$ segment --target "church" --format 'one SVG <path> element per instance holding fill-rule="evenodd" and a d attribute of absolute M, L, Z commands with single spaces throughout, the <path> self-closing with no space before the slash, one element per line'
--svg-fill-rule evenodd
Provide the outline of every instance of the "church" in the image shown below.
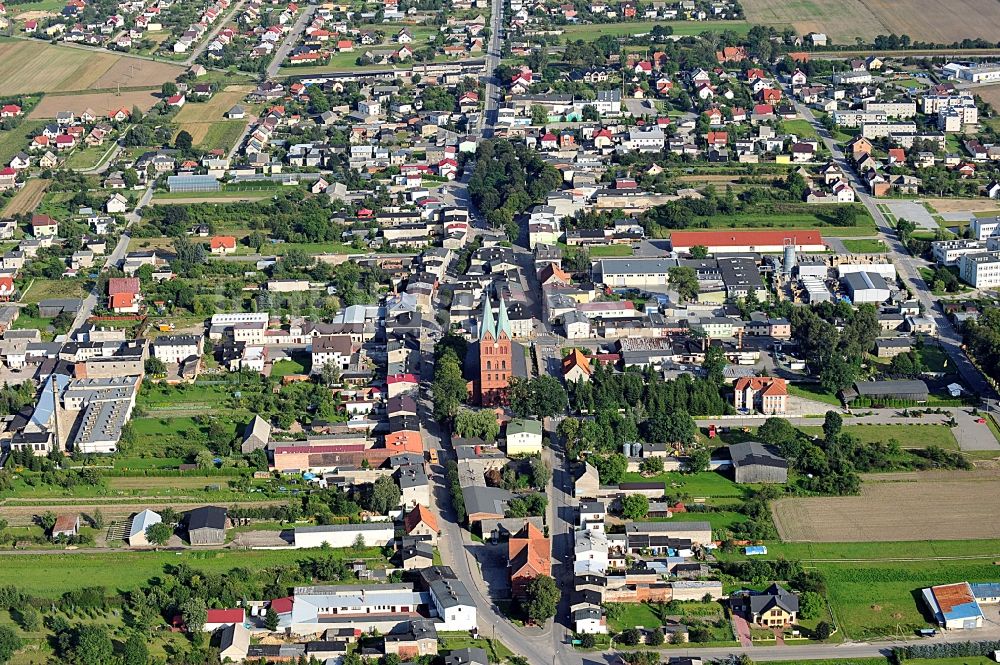
<path fill-rule="evenodd" d="M 525 347 L 513 340 L 512 328 L 504 298 L 499 299 L 498 313 L 495 317 L 489 295 L 483 298 L 483 309 L 478 328 L 478 339 L 469 348 L 465 363 L 465 372 L 470 396 L 475 403 L 488 407 L 506 404 L 509 384 L 512 377 L 527 377 Z"/>

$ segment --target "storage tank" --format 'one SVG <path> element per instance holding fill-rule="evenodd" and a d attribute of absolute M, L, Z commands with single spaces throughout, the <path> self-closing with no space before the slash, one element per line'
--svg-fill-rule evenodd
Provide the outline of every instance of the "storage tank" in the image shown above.
<path fill-rule="evenodd" d="M 626 457 L 630 457 L 631 455 L 631 447 L 630 443 L 626 442 L 622 444 L 622 454 L 626 456 Z"/>
<path fill-rule="evenodd" d="M 783 272 L 786 276 L 791 274 L 796 263 L 795 250 L 795 244 L 787 244 L 784 246 L 783 263 Z"/>
<path fill-rule="evenodd" d="M 642 448 L 641 443 L 635 442 L 631 444 L 632 457 L 639 457 L 641 453 Z"/>

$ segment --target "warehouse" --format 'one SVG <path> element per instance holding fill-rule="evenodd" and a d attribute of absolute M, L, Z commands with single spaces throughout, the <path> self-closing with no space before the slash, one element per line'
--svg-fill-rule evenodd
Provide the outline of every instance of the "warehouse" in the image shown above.
<path fill-rule="evenodd" d="M 843 391 L 845 401 L 850 402 L 858 398 L 871 400 L 876 402 L 887 400 L 905 400 L 917 402 L 926 402 L 929 395 L 928 385 L 920 380 L 883 380 L 881 381 L 861 381 L 855 382 L 854 386 Z"/>
<path fill-rule="evenodd" d="M 671 245 L 674 252 L 689 253 L 694 246 L 705 246 L 709 253 L 778 253 L 783 252 L 786 245 L 793 245 L 796 252 L 821 252 L 827 249 L 818 230 L 777 231 L 763 230 L 745 231 L 728 230 L 724 231 L 678 231 L 671 234 Z"/>
<path fill-rule="evenodd" d="M 383 547 L 394 540 L 394 526 L 389 522 L 361 524 L 341 524 L 301 527 L 296 527 L 294 531 L 294 547 L 299 548 L 308 548 L 319 547 L 326 544 L 333 548 L 344 548 L 353 546 L 360 537 L 366 547 Z"/>
<path fill-rule="evenodd" d="M 853 304 L 871 303 L 876 304 L 881 304 L 890 298 L 891 294 L 890 288 L 883 277 L 876 273 L 856 272 L 847 274 L 842 280 Z"/>
<path fill-rule="evenodd" d="M 965 630 L 983 627 L 983 613 L 968 582 L 962 582 L 953 584 L 941 585 L 923 589 L 922 593 L 924 600 L 940 627 L 950 630 Z"/>

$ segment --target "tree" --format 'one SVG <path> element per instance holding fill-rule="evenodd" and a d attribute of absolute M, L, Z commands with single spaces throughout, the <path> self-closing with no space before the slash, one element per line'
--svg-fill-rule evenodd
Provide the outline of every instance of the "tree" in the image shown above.
<path fill-rule="evenodd" d="M 531 485 L 536 488 L 542 490 L 546 488 L 551 477 L 551 473 L 548 468 L 542 460 L 538 458 L 534 458 L 530 460 L 531 476 Z"/>
<path fill-rule="evenodd" d="M 165 545 L 173 534 L 173 530 L 170 525 L 165 522 L 161 522 L 149 526 L 146 530 L 146 537 L 147 541 L 155 545 L 160 546 Z"/>
<path fill-rule="evenodd" d="M 664 461 L 662 457 L 645 457 L 640 464 L 640 471 L 645 474 L 654 475 L 661 474 L 664 470 Z"/>
<path fill-rule="evenodd" d="M 646 496 L 638 494 L 632 494 L 622 498 L 622 516 L 627 519 L 633 521 L 642 519 L 647 515 L 649 508 L 649 501 Z"/>
<path fill-rule="evenodd" d="M 536 623 L 541 623 L 555 616 L 561 593 L 553 577 L 546 575 L 541 575 L 530 581 L 525 590 L 525 599 L 522 604 L 528 618 Z"/>
<path fill-rule="evenodd" d="M 519 417 L 534 415 L 541 418 L 554 416 L 565 412 L 568 407 L 568 396 L 562 383 L 550 374 L 531 379 L 513 379 L 510 384 L 509 397 L 511 410 Z"/>
<path fill-rule="evenodd" d="M 817 624 L 815 631 L 816 638 L 820 640 L 824 640 L 829 639 L 832 633 L 832 628 L 830 624 L 826 621 L 822 621 Z"/>
<path fill-rule="evenodd" d="M 105 524 L 105 519 L 102 511 L 97 507 L 91 517 L 94 528 L 99 530 L 104 528 Z"/>
<path fill-rule="evenodd" d="M 691 257 L 695 259 L 703 259 L 707 258 L 708 254 L 708 247 L 701 245 L 696 245 L 690 248 Z"/>
<path fill-rule="evenodd" d="M 531 117 L 532 125 L 541 126 L 545 124 L 548 120 L 548 114 L 545 108 L 540 105 L 533 105 L 531 108 Z"/>
<path fill-rule="evenodd" d="M 166 374 L 166 366 L 160 358 L 152 357 L 147 358 L 144 364 L 144 368 L 146 373 L 152 376 L 161 376 Z"/>
<path fill-rule="evenodd" d="M 699 288 L 696 274 L 694 269 L 686 266 L 677 266 L 669 269 L 668 274 L 668 280 L 671 287 L 677 290 L 682 300 L 692 300 L 696 298 L 699 292 Z"/>
<path fill-rule="evenodd" d="M 125 642 L 122 649 L 122 661 L 123 665 L 147 665 L 149 658 L 149 654 L 145 638 L 141 635 L 137 633 L 132 633 Z"/>
<path fill-rule="evenodd" d="M 206 449 L 202 449 L 197 452 L 195 456 L 195 464 L 200 469 L 211 469 L 216 467 L 215 459 L 215 455 L 210 451 Z"/>
<path fill-rule="evenodd" d="M 843 420 L 842 416 L 838 413 L 832 410 L 826 412 L 823 425 L 824 438 L 828 445 L 833 445 L 837 440 L 842 430 Z"/>
<path fill-rule="evenodd" d="M 178 89 L 177 84 L 171 81 L 167 81 L 162 84 L 161 89 L 161 93 L 163 97 L 170 97 L 175 95 L 178 93 Z"/>
<path fill-rule="evenodd" d="M 690 473 L 695 473 L 707 470 L 711 460 L 711 454 L 708 449 L 701 447 L 697 447 L 690 451 L 685 463 L 685 470 Z"/>
<path fill-rule="evenodd" d="M 594 456 L 589 458 L 597 470 L 602 483 L 608 485 L 614 485 L 621 482 L 628 467 L 628 460 L 622 453 L 615 453 L 607 456 Z"/>
<path fill-rule="evenodd" d="M 335 363 L 328 361 L 321 367 L 321 379 L 324 385 L 329 386 L 337 385 L 341 379 L 341 370 Z"/>
<path fill-rule="evenodd" d="M 41 625 L 41 617 L 39 612 L 34 606 L 24 602 L 17 610 L 17 619 L 20 626 L 27 632 L 34 632 L 38 630 Z"/>
<path fill-rule="evenodd" d="M 264 619 L 265 627 L 272 632 L 278 629 L 279 618 L 277 612 L 272 607 L 268 607 L 265 616 L 265 621 Z"/>
<path fill-rule="evenodd" d="M 80 665 L 88 665 L 98 663 L 111 663 L 114 656 L 114 646 L 107 629 L 99 625 L 81 625 L 76 630 L 73 648 L 74 661 Z"/>
<path fill-rule="evenodd" d="M 636 646 L 641 642 L 642 634 L 637 628 L 630 628 L 621 632 L 616 640 L 625 646 Z"/>
<path fill-rule="evenodd" d="M 189 633 L 200 633 L 207 619 L 207 608 L 204 599 L 197 597 L 192 597 L 182 603 L 179 609 L 184 623 L 187 628 Z"/>
<path fill-rule="evenodd" d="M 799 614 L 802 619 L 813 619 L 821 615 L 823 601 L 822 597 L 819 593 L 812 591 L 806 591 L 800 595 L 800 610 Z"/>
<path fill-rule="evenodd" d="M 435 419 L 439 421 L 451 421 L 457 413 L 461 403 L 465 401 L 467 393 L 466 382 L 462 375 L 458 357 L 453 349 L 447 348 L 435 362 L 435 374 L 432 387 L 434 404 L 433 410 Z"/>
<path fill-rule="evenodd" d="M 7 663 L 16 651 L 22 647 L 22 641 L 15 631 L 11 627 L 4 625 L 0 625 L 0 663 Z"/>
<path fill-rule="evenodd" d="M 38 522 L 45 532 L 51 534 L 57 520 L 57 517 L 55 513 L 51 511 L 47 511 L 38 517 Z"/>
<path fill-rule="evenodd" d="M 721 385 L 724 380 L 724 373 L 725 367 L 729 364 L 722 346 L 709 345 L 705 355 L 705 359 L 702 365 L 710 381 L 717 385 Z"/>
<path fill-rule="evenodd" d="M 646 644 L 650 646 L 660 646 L 664 643 L 665 639 L 663 631 L 659 628 L 655 628 L 647 634 Z"/>
<path fill-rule="evenodd" d="M 593 649 L 596 645 L 596 637 L 592 634 L 587 633 L 579 636 L 581 647 L 585 649 Z"/>
<path fill-rule="evenodd" d="M 382 515 L 386 514 L 399 505 L 402 494 L 400 489 L 395 480 L 390 476 L 384 475 L 377 479 L 373 484 L 368 504 L 369 509 L 373 512 Z"/>
<path fill-rule="evenodd" d="M 480 410 L 460 409 L 455 417 L 455 430 L 461 437 L 479 437 L 488 442 L 493 442 L 499 434 L 500 427 L 494 412 L 488 409 Z"/>
<path fill-rule="evenodd" d="M 186 151 L 192 150 L 193 142 L 193 138 L 191 134 L 185 130 L 181 130 L 175 138 L 174 143 L 176 149 Z"/>

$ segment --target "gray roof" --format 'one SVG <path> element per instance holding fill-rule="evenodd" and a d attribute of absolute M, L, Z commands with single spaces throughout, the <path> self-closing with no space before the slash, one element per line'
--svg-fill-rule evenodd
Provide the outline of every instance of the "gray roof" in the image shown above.
<path fill-rule="evenodd" d="M 515 497 L 512 492 L 499 488 L 476 485 L 462 488 L 467 513 L 471 515 L 479 513 L 486 513 L 504 515 L 506 508 L 506 504 Z"/>
<path fill-rule="evenodd" d="M 788 464 L 786 460 L 778 455 L 770 448 L 758 442 L 750 441 L 729 446 L 729 450 L 734 466 L 762 465 L 788 469 Z"/>
<path fill-rule="evenodd" d="M 751 611 L 755 614 L 761 614 L 767 611 L 773 607 L 778 607 L 790 613 L 799 611 L 799 597 L 776 584 L 772 584 L 768 589 L 761 593 L 749 597 L 749 606 Z"/>
<path fill-rule="evenodd" d="M 485 650 L 481 648 L 466 648 L 454 650 L 444 658 L 445 665 L 488 665 L 489 661 Z"/>
<path fill-rule="evenodd" d="M 635 522 L 626 524 L 626 533 L 632 533 L 671 532 L 692 531 L 700 531 L 711 530 L 710 522 Z"/>
<path fill-rule="evenodd" d="M 446 579 L 442 578 L 434 580 L 430 584 L 430 592 L 440 605 L 444 608 L 457 607 L 459 606 L 474 607 L 475 603 L 471 595 L 463 583 L 456 579 Z"/>
<path fill-rule="evenodd" d="M 375 531 L 384 530 L 391 527 L 391 523 L 371 522 L 372 523 L 354 524 L 334 524 L 314 526 L 295 527 L 295 533 L 321 533 L 344 532 L 369 531 Z"/>
<path fill-rule="evenodd" d="M 862 272 L 848 273 L 843 279 L 845 283 L 852 292 L 860 290 L 871 289 L 888 290 L 889 286 L 881 275 L 877 273 Z"/>
<path fill-rule="evenodd" d="M 883 381 L 860 381 L 855 383 L 855 388 L 858 394 L 864 396 L 881 396 L 907 394 L 919 394 L 926 395 L 928 392 L 928 386 L 923 380 L 885 380 Z"/>

